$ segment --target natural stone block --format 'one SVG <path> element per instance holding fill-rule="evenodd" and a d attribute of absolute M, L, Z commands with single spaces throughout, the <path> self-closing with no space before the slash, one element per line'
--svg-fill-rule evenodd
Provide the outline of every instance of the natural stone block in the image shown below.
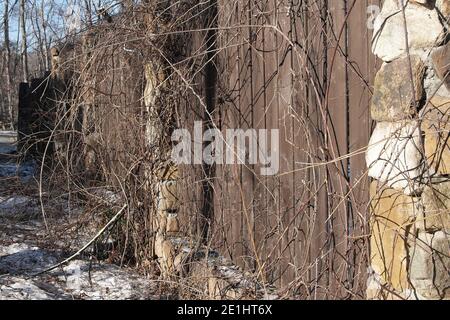
<path fill-rule="evenodd" d="M 385 63 L 378 72 L 375 79 L 374 88 L 374 92 L 371 105 L 371 115 L 374 120 L 379 121 L 396 121 L 411 118 L 417 111 L 414 106 L 419 107 L 424 95 L 423 81 L 425 72 L 424 62 L 417 56 L 412 56 L 403 58 L 390 63 Z M 412 66 L 413 76 L 411 80 L 410 72 Z M 414 94 L 413 94 L 411 82 L 413 82 L 414 88 Z"/>
<path fill-rule="evenodd" d="M 52 57 L 56 56 L 59 56 L 60 52 L 58 48 L 56 47 L 52 47 L 50 50 L 51 55 Z"/>
<path fill-rule="evenodd" d="M 146 80 L 146 86 L 144 90 L 144 103 L 147 108 L 150 109 L 155 105 L 157 99 L 161 93 L 161 89 L 164 84 L 165 76 L 162 68 L 153 66 L 153 64 L 149 63 L 145 65 L 144 75 Z"/>
<path fill-rule="evenodd" d="M 156 235 L 154 247 L 155 254 L 158 258 L 158 262 L 165 276 L 167 276 L 174 272 L 175 249 L 174 246 L 170 240 L 166 240 L 162 234 L 159 233 Z"/>
<path fill-rule="evenodd" d="M 167 229 L 167 212 L 165 211 L 158 211 L 157 219 L 154 219 L 154 229 L 157 230 L 162 233 L 165 233 Z"/>
<path fill-rule="evenodd" d="M 404 292 L 408 287 L 408 273 L 407 266 L 408 258 L 407 245 L 409 230 L 412 226 L 415 217 L 420 210 L 418 198 L 407 196 L 395 190 L 387 188 L 380 187 L 377 181 L 371 183 L 370 191 L 371 199 L 370 203 L 371 221 L 370 225 L 371 229 L 371 238 L 370 242 L 371 258 L 371 266 L 374 272 L 379 276 L 381 283 L 389 285 L 398 292 Z"/>
<path fill-rule="evenodd" d="M 234 300 L 243 298 L 243 294 L 239 289 L 234 286 L 228 281 L 220 276 L 216 274 L 213 267 L 206 261 L 192 261 L 189 266 L 189 279 L 197 288 L 202 288 L 207 296 L 204 298 L 208 298 L 212 300 L 221 300 L 232 299 Z"/>
<path fill-rule="evenodd" d="M 441 80 L 448 90 L 450 90 L 450 43 L 447 43 L 447 45 L 440 47 L 433 51 L 431 57 L 433 64 L 434 69 L 436 73 L 440 80 Z"/>
<path fill-rule="evenodd" d="M 369 143 L 366 155 L 366 160 L 368 167 L 368 175 L 373 178 L 385 183 L 389 187 L 401 190 L 408 195 L 420 193 L 422 189 L 421 180 L 425 173 L 421 147 L 420 132 L 417 121 L 405 121 L 401 122 L 379 122 L 376 126 Z"/>
<path fill-rule="evenodd" d="M 174 260 L 174 270 L 180 274 L 182 273 L 185 266 L 186 261 L 190 253 L 182 251 L 179 253 L 178 253 Z"/>
<path fill-rule="evenodd" d="M 175 248 L 170 240 L 166 240 L 163 242 L 162 249 L 161 264 L 165 270 L 166 272 L 171 273 L 174 271 Z"/>
<path fill-rule="evenodd" d="M 418 297 L 422 299 L 440 299 L 449 297 L 450 280 L 449 273 L 450 268 L 449 247 L 449 241 L 448 236 L 444 231 L 440 231 L 433 234 L 424 232 L 420 232 L 411 250 L 410 259 L 411 259 L 410 274 L 411 283 Z"/>
<path fill-rule="evenodd" d="M 161 169 L 157 170 L 156 176 L 160 179 L 163 180 L 178 180 L 180 177 L 180 173 L 177 165 L 170 163 L 171 164 L 164 165 Z"/>
<path fill-rule="evenodd" d="M 438 97 L 434 97 L 426 107 L 422 111 L 420 115 L 423 120 L 421 126 L 425 139 L 425 152 L 428 163 L 432 172 L 441 175 L 450 174 L 450 99 Z"/>
<path fill-rule="evenodd" d="M 208 288 L 209 298 L 212 300 L 221 300 L 230 299 L 235 300 L 241 297 L 242 293 L 238 292 L 230 283 L 223 279 L 217 277 L 211 276 L 208 280 Z"/>
<path fill-rule="evenodd" d="M 160 120 L 159 118 L 155 118 L 150 116 L 147 122 L 145 130 L 145 140 L 150 149 L 159 150 L 160 142 L 161 142 L 161 138 L 163 134 L 163 125 Z"/>
<path fill-rule="evenodd" d="M 375 273 L 371 267 L 369 267 L 368 270 L 368 275 L 366 293 L 366 299 L 369 300 L 375 300 L 382 299 L 382 292 L 381 277 L 377 274 Z"/>
<path fill-rule="evenodd" d="M 424 206 L 423 217 L 417 218 L 416 227 L 419 229 L 429 232 L 443 231 L 450 234 L 450 181 L 445 181 L 447 182 L 435 183 L 430 185 L 425 188 L 422 196 L 423 208 Z"/>
<path fill-rule="evenodd" d="M 166 211 L 170 213 L 175 213 L 179 210 L 178 187 L 177 181 L 171 180 L 168 180 L 159 182 L 159 193 L 158 206 L 158 210 L 162 211 Z"/>
<path fill-rule="evenodd" d="M 374 32 L 372 42 L 372 49 L 375 55 L 387 62 L 393 61 L 401 56 L 406 54 L 406 46 L 404 20 L 401 8 L 396 0 L 386 0 L 380 13 L 375 20 L 374 25 Z M 411 51 L 420 52 L 424 52 L 435 46 L 439 46 L 445 38 L 445 34 L 444 27 L 435 8 L 431 9 L 427 7 L 414 3 L 407 3 L 405 10 L 408 38 L 408 46 Z"/>
<path fill-rule="evenodd" d="M 427 66 L 426 73 L 424 80 L 424 88 L 426 95 L 429 99 L 433 97 L 437 96 L 450 99 L 450 91 L 443 83 L 436 74 L 430 57 L 427 62 Z"/>
<path fill-rule="evenodd" d="M 450 0 L 437 0 L 436 2 L 436 6 L 443 16 L 448 19 L 450 15 Z"/>
<path fill-rule="evenodd" d="M 164 236 L 163 237 L 162 233 L 157 233 L 157 234 L 155 238 L 154 248 L 154 252 L 157 257 L 162 257 L 163 253 L 162 254 L 163 248 Z"/>
<path fill-rule="evenodd" d="M 167 218 L 167 225 L 166 232 L 169 233 L 178 233 L 180 230 L 179 223 L 177 215 L 173 214 L 169 214 Z"/>

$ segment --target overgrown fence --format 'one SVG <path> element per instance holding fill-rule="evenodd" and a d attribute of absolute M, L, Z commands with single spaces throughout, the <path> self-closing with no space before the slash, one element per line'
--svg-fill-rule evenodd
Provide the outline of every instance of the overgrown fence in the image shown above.
<path fill-rule="evenodd" d="M 176 128 L 193 129 L 195 121 L 202 121 L 204 129 L 279 129 L 279 171 L 273 176 L 260 175 L 261 165 L 180 165 L 179 232 L 214 248 L 252 274 L 258 281 L 283 288 L 285 296 L 312 299 L 364 298 L 368 264 L 368 180 L 364 156 L 371 130 L 368 104 L 371 96 L 371 82 L 378 66 L 370 50 L 371 31 L 367 24 L 367 7 L 380 1 L 342 0 L 253 0 L 211 1 L 199 4 L 183 0 L 165 9 L 147 4 L 133 8 L 114 18 L 113 23 L 101 22 L 70 41 L 71 47 L 64 46 L 53 56 L 58 68 L 53 72 L 63 79 L 62 70 L 69 70 L 71 90 L 58 98 L 64 104 L 63 121 L 56 121 L 59 132 L 71 132 L 71 141 L 61 153 L 69 160 L 60 162 L 77 184 L 72 186 L 78 193 L 81 181 L 87 181 L 84 192 L 91 193 L 90 187 L 101 182 L 121 195 L 130 204 L 125 223 L 120 225 L 124 256 L 120 258 L 130 257 L 142 266 L 153 257 L 150 244 L 153 240 L 157 193 L 154 178 L 169 162 L 170 134 Z M 163 129 L 159 131 L 160 145 L 148 146 L 149 124 L 156 119 Z M 148 108 L 147 89 L 153 92 L 151 104 L 156 107 Z M 80 129 L 72 124 L 81 121 Z"/>
<path fill-rule="evenodd" d="M 279 129 L 280 136 L 279 157 L 280 170 L 276 176 L 264 176 L 260 174 L 260 165 L 225 165 L 198 168 L 191 184 L 196 193 L 190 193 L 187 199 L 198 199 L 196 206 L 186 210 L 187 214 L 205 215 L 209 219 L 211 243 L 248 270 L 252 270 L 260 280 L 276 284 L 286 289 L 288 296 L 296 295 L 306 298 L 363 298 L 365 291 L 368 255 L 368 181 L 364 156 L 371 129 L 368 104 L 371 94 L 370 84 L 376 71 L 376 62 L 370 51 L 371 32 L 367 23 L 367 7 L 377 2 L 359 1 L 218 1 L 218 28 L 216 46 L 212 49 L 214 65 L 218 74 L 213 106 L 208 105 L 208 96 L 203 106 L 209 109 L 203 118 L 206 127 L 228 128 L 253 129 Z M 199 120 L 195 112 L 190 119 Z M 211 116 L 215 123 L 207 123 Z"/>

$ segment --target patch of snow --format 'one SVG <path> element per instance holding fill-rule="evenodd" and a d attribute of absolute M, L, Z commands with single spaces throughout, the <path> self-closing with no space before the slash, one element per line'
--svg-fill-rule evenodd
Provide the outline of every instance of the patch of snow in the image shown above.
<path fill-rule="evenodd" d="M 28 279 L 23 279 L 16 277 L 12 277 L 5 280 L 0 280 L 0 300 L 49 300 L 55 298 L 51 293 L 47 292 L 35 285 L 33 281 Z"/>
<path fill-rule="evenodd" d="M 16 176 L 20 178 L 22 182 L 27 182 L 31 179 L 35 172 L 35 166 L 36 166 L 34 161 L 29 161 L 18 164 L 9 162 L 0 164 L 0 177 L 16 177 Z"/>
<path fill-rule="evenodd" d="M 12 144 L 0 143 L 0 154 L 5 155 L 10 155 L 16 152 L 17 148 L 16 146 Z"/>
<path fill-rule="evenodd" d="M 37 209 L 37 203 L 35 199 L 28 197 L 24 196 L 2 197 L 0 195 L 0 216 L 10 216 L 19 214 L 27 212 L 28 213 L 34 213 Z"/>
<path fill-rule="evenodd" d="M 66 288 L 71 291 L 71 294 L 86 299 L 111 299 L 115 300 L 120 299 L 146 299 L 152 297 L 148 288 L 152 288 L 150 281 L 142 277 L 130 273 L 114 265 L 104 264 L 95 264 L 91 266 L 88 261 L 78 260 L 74 260 L 63 268 L 63 272 L 59 272 L 58 278 L 60 282 L 65 283 Z"/>
<path fill-rule="evenodd" d="M 46 251 L 23 243 L 16 243 L 5 247 L 0 247 L 0 274 L 9 274 L 14 275 L 21 274 L 34 273 L 43 270 L 48 267 L 57 263 L 57 258 Z"/>
<path fill-rule="evenodd" d="M 155 294 L 156 284 L 142 276 L 136 274 L 130 270 L 123 269 L 115 265 L 93 263 L 83 260 L 74 260 L 62 268 L 57 269 L 49 273 L 32 278 L 27 275 L 37 272 L 54 265 L 59 261 L 54 253 L 24 244 L 15 243 L 9 246 L 0 247 L 0 300 L 9 299 L 32 300 L 65 299 L 108 300 L 149 299 L 159 299 Z"/>

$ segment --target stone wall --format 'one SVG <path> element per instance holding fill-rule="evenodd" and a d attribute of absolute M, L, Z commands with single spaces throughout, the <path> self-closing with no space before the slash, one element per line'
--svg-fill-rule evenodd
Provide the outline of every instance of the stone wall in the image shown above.
<path fill-rule="evenodd" d="M 376 18 L 372 49 L 375 55 L 382 59 L 383 63 L 375 79 L 371 110 L 372 119 L 377 123 L 369 143 L 366 157 L 369 176 L 374 179 L 371 185 L 370 220 L 371 233 L 370 250 L 371 265 L 367 293 L 370 299 L 448 299 L 450 295 L 449 259 L 450 203 L 450 146 L 449 137 L 450 79 L 449 75 L 450 63 L 448 25 L 450 14 L 450 0 L 428 0 L 412 1 L 384 0 L 381 14 Z"/>

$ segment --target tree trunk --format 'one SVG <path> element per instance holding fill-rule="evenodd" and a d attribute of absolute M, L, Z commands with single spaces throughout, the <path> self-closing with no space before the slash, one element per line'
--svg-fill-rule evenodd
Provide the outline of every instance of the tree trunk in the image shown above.
<path fill-rule="evenodd" d="M 49 57 L 49 47 L 47 39 L 47 22 L 45 16 L 44 0 L 41 3 L 41 25 L 43 33 L 43 43 L 42 43 L 45 62 L 45 67 L 47 72 L 50 68 Z"/>
<path fill-rule="evenodd" d="M 20 0 L 20 9 L 19 7 L 20 15 L 20 28 L 22 39 L 22 49 L 21 56 L 22 54 L 23 75 L 23 80 L 24 82 L 28 82 L 28 78 L 29 74 L 28 68 L 27 39 L 26 29 L 25 12 L 25 0 Z"/>
<path fill-rule="evenodd" d="M 4 15 L 3 19 L 4 25 L 4 39 L 5 51 L 6 77 L 7 99 L 7 108 L 9 119 L 8 118 L 10 125 L 11 129 L 14 129 L 14 116 L 12 102 L 11 92 L 12 88 L 11 77 L 11 67 L 10 69 L 11 64 L 10 60 L 11 56 L 10 48 L 9 31 L 9 0 L 4 0 Z"/>

